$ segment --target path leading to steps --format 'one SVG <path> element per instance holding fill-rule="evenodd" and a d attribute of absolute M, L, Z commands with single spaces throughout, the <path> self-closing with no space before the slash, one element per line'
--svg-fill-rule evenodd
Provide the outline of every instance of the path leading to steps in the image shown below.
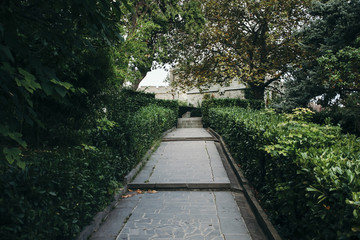
<path fill-rule="evenodd" d="M 124 199 L 120 200 L 98 231 L 91 236 L 90 240 L 108 240 L 113 239 L 120 240 L 124 239 L 139 240 L 151 239 L 155 240 L 164 239 L 223 240 L 237 240 L 266 239 L 256 224 L 255 218 L 240 191 L 236 192 L 231 191 L 232 182 L 229 178 L 215 140 L 204 128 L 179 128 L 165 136 L 158 149 L 154 152 L 145 166 L 132 182 L 128 185 L 129 189 L 134 189 Z"/>

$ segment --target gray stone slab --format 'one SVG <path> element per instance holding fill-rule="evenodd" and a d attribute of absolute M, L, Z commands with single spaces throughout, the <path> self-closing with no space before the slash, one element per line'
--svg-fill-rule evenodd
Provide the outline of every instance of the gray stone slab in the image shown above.
<path fill-rule="evenodd" d="M 104 224 L 102 224 L 100 228 L 95 232 L 91 235 L 91 240 L 114 239 L 118 236 L 120 230 L 122 229 L 128 218 L 131 214 L 132 213 L 134 208 L 138 205 L 139 201 L 139 197 L 138 196 L 134 196 L 134 197 L 130 199 L 131 198 L 121 200 L 119 204 L 111 211 L 109 215 L 106 219 Z"/>
<path fill-rule="evenodd" d="M 117 209 L 124 209 L 128 208 L 132 211 L 127 211 L 128 215 L 115 213 L 105 221 L 100 230 L 89 239 L 94 240 L 101 239 L 106 240 L 115 239 L 119 240 L 124 239 L 198 239 L 206 240 L 215 239 L 251 239 L 248 231 L 246 227 L 231 192 L 206 192 L 172 191 L 170 192 L 159 192 L 152 194 L 139 194 L 125 200 L 119 202 Z M 219 209 L 224 209 L 231 208 L 235 215 L 225 217 L 219 213 Z M 133 201 L 133 205 L 129 206 L 128 201 Z M 118 234 L 114 237 L 115 231 Z"/>
<path fill-rule="evenodd" d="M 231 183 L 224 168 L 219 154 L 213 141 L 184 141 L 182 142 L 162 142 L 156 152 L 152 155 L 142 171 L 138 175 L 131 184 L 146 184 L 169 183 L 198 183 L 202 184 L 221 183 Z"/>
<path fill-rule="evenodd" d="M 138 189 L 147 190 L 151 189 L 156 190 L 209 190 L 230 190 L 231 188 L 231 184 L 229 183 L 131 183 L 127 185 L 129 189 Z"/>
<path fill-rule="evenodd" d="M 179 128 L 171 132 L 164 136 L 164 138 L 204 138 L 208 138 L 213 136 L 203 128 Z"/>

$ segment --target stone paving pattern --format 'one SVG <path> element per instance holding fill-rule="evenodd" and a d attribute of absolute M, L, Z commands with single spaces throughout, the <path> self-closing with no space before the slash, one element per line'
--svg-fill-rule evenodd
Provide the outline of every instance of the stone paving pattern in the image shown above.
<path fill-rule="evenodd" d="M 167 134 L 164 138 L 203 138 L 212 137 L 212 135 L 204 129 L 202 128 L 179 128 L 174 131 Z"/>
<path fill-rule="evenodd" d="M 110 214 L 99 230 L 92 235 L 90 240 L 118 240 L 129 239 L 133 240 L 158 239 L 221 240 L 252 240 L 251 236 L 242 216 L 235 197 L 239 194 L 228 191 L 159 191 L 154 193 L 135 194 L 131 197 L 121 200 Z M 162 142 L 159 148 L 152 156 L 146 165 L 132 183 L 198 183 L 202 182 L 210 184 L 229 183 L 229 181 L 218 151 L 213 141 L 177 141 L 175 142 Z M 178 129 L 164 137 L 183 138 L 193 137 L 200 138 L 210 138 L 210 134 L 202 128 Z"/>
<path fill-rule="evenodd" d="M 132 183 L 230 183 L 229 179 L 223 165 L 219 154 L 214 143 L 209 141 L 179 141 L 177 142 L 162 142 L 160 146 L 154 154 L 153 154 L 148 162 Z"/>

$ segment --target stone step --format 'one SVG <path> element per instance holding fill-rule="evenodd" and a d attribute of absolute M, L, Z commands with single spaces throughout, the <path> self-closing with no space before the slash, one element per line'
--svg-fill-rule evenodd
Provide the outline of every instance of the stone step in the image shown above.
<path fill-rule="evenodd" d="M 222 191 L 231 189 L 231 184 L 228 182 L 220 183 L 216 182 L 218 183 L 132 183 L 128 184 L 128 188 L 131 189 L 135 189 L 146 190 L 150 189 L 155 190 L 222 190 Z"/>
<path fill-rule="evenodd" d="M 180 128 L 203 128 L 202 119 L 201 117 L 193 117 L 189 118 L 179 118 L 178 121 L 177 127 Z"/>

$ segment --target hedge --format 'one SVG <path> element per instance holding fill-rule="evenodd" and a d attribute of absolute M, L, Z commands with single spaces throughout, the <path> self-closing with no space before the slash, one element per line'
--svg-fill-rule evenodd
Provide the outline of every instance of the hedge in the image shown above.
<path fill-rule="evenodd" d="M 149 95 L 124 90 L 120 92 L 112 91 L 96 98 L 94 105 L 98 113 L 93 126 L 88 128 L 81 128 L 70 136 L 78 136 L 70 141 L 78 145 L 70 146 L 64 146 L 63 142 L 58 146 L 53 146 L 41 149 L 32 149 L 25 153 L 24 160 L 27 164 L 24 170 L 14 166 L 9 166 L 1 168 L 0 182 L 1 186 L 0 197 L 0 235 L 2 239 L 75 239 L 84 226 L 90 223 L 94 215 L 112 201 L 114 193 L 120 189 L 123 178 L 139 161 L 143 155 L 165 130 L 175 126 L 178 108 L 177 102 L 158 100 Z M 66 132 L 75 132 L 71 127 Z M 51 131 L 60 134 L 59 129 Z"/>
<path fill-rule="evenodd" d="M 260 110 L 258 109 L 262 109 L 266 106 L 265 105 L 264 101 L 258 100 L 253 100 L 234 98 L 226 98 L 222 99 L 214 98 L 209 98 L 211 99 L 207 99 L 202 102 L 201 107 L 202 115 L 205 126 L 207 126 L 209 111 L 210 108 L 223 107 L 237 107 L 255 109 Z"/>
<path fill-rule="evenodd" d="M 307 111 L 299 110 L 290 115 L 280 115 L 267 110 L 253 110 L 234 107 L 232 108 L 213 108 L 209 110 L 209 116 L 207 124 L 222 135 L 229 148 L 253 186 L 260 202 L 284 239 L 360 239 L 360 233 L 360 139 L 352 135 L 342 135 L 339 127 L 310 123 L 305 120 Z"/>

